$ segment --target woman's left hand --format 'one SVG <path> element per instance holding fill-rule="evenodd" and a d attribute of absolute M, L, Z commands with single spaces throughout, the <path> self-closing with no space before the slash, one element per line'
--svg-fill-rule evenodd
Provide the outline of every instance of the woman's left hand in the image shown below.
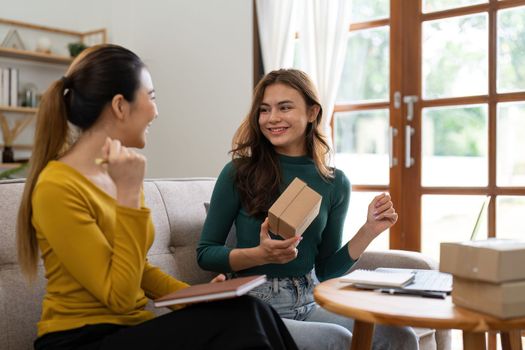
<path fill-rule="evenodd" d="M 390 195 L 387 193 L 382 193 L 374 198 L 368 207 L 368 210 L 366 226 L 368 226 L 368 230 L 375 236 L 379 235 L 382 232 L 394 225 L 397 221 L 398 215 L 395 211 Z"/>
<path fill-rule="evenodd" d="M 220 274 L 218 275 L 212 279 L 210 283 L 222 282 L 226 280 L 226 276 L 224 274 Z"/>

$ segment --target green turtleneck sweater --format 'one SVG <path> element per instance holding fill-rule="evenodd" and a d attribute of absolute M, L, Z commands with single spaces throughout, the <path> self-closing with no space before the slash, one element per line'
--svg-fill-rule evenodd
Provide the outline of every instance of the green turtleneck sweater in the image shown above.
<path fill-rule="evenodd" d="M 319 214 L 304 233 L 302 241 L 298 245 L 298 254 L 297 258 L 285 264 L 268 264 L 254 267 L 241 271 L 237 271 L 237 275 L 265 274 L 269 277 L 290 277 L 306 275 L 315 267 L 316 274 L 320 281 L 339 276 L 347 272 L 354 262 L 349 255 L 347 244 L 341 247 L 344 221 L 348 209 L 350 193 L 350 183 L 342 171 L 336 170 L 334 179 L 327 182 L 318 173 L 312 159 L 308 157 L 292 157 L 280 155 L 283 189 L 297 176 L 323 197 Z M 208 213 L 197 250 L 198 263 L 204 269 L 219 272 L 232 272 L 229 262 L 229 255 L 232 248 L 226 247 L 225 242 L 231 227 L 235 222 L 237 248 L 249 248 L 258 246 L 262 220 L 249 216 L 242 206 L 234 181 L 235 168 L 231 161 L 223 169 L 217 180 L 212 196 Z"/>

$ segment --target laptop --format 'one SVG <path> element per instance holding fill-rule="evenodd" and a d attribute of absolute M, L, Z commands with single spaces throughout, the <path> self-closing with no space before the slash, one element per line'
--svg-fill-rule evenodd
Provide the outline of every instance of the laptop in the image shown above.
<path fill-rule="evenodd" d="M 375 271 L 392 272 L 412 272 L 414 275 L 413 283 L 407 285 L 401 288 L 389 289 L 381 289 L 382 292 L 393 294 L 415 294 L 430 297 L 444 298 L 444 297 L 452 292 L 452 276 L 451 274 L 433 270 L 413 269 L 391 268 L 379 268 Z M 489 205 L 491 197 L 487 196 L 483 202 L 480 209 L 470 236 L 470 240 L 475 240 L 478 234 L 482 222 Z"/>
<path fill-rule="evenodd" d="M 482 220 L 485 215 L 485 213 L 488 209 L 489 203 L 490 205 L 491 196 L 486 196 L 485 200 L 483 202 L 479 212 L 474 226 L 471 234 L 470 239 L 471 241 L 476 240 Z"/>
<path fill-rule="evenodd" d="M 401 288 L 398 288 L 392 291 L 388 288 L 388 292 L 398 295 L 399 289 L 409 292 L 408 294 L 422 294 L 430 292 L 431 293 L 442 293 L 447 295 L 451 293 L 452 289 L 452 274 L 442 272 L 435 270 L 415 269 L 393 268 L 377 268 L 376 271 L 389 272 L 395 273 L 402 272 L 410 272 L 414 274 L 414 278 L 413 282 Z"/>

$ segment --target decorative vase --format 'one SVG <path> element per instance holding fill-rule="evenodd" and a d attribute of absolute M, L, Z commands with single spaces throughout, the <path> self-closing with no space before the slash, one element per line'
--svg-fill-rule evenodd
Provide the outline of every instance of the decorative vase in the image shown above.
<path fill-rule="evenodd" d="M 5 163 L 11 163 L 15 162 L 14 158 L 14 154 L 12 146 L 4 146 L 2 153 L 2 162 Z"/>
<path fill-rule="evenodd" d="M 52 44 L 50 39 L 47 37 L 39 37 L 37 41 L 36 50 L 37 52 L 48 53 L 48 54 L 51 53 L 51 48 Z"/>

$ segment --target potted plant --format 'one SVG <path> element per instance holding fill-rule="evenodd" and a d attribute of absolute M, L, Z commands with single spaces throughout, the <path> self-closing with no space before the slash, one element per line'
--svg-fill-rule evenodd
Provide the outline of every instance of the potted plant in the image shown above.
<path fill-rule="evenodd" d="M 84 44 L 85 43 L 79 42 L 68 43 L 68 47 L 70 54 L 71 57 L 76 57 L 81 52 L 88 47 Z"/>
<path fill-rule="evenodd" d="M 29 163 L 23 163 L 16 167 L 11 169 L 3 170 L 5 171 L 0 171 L 0 180 L 5 179 L 9 179 L 17 176 L 13 176 L 19 173 L 23 171 L 27 168 Z"/>

